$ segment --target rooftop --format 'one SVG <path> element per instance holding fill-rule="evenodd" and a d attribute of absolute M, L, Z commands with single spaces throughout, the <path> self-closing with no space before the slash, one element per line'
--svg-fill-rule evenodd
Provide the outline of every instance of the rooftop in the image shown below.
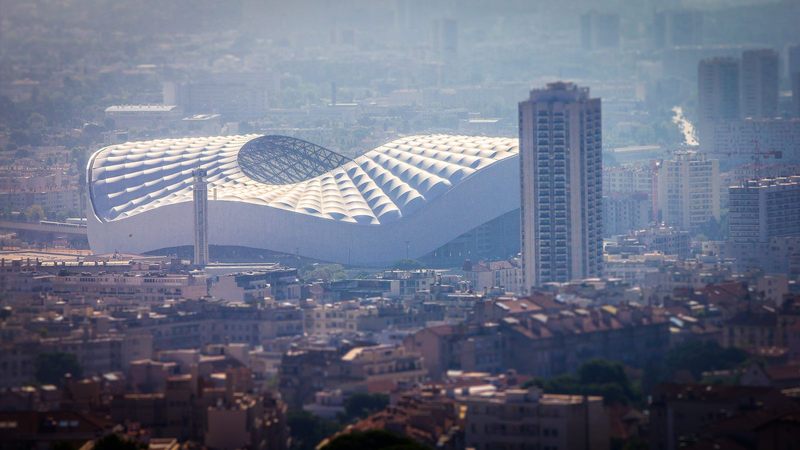
<path fill-rule="evenodd" d="M 741 185 L 730 187 L 733 189 L 763 189 L 779 187 L 796 186 L 800 186 L 800 175 L 795 175 L 786 177 L 765 178 L 745 181 Z"/>
<path fill-rule="evenodd" d="M 341 222 L 376 225 L 396 220 L 419 209 L 453 187 L 465 178 L 495 163 L 518 154 L 517 139 L 442 135 L 409 136 L 387 143 L 352 160 L 315 144 L 284 136 L 239 136 L 168 139 L 120 144 L 107 147 L 94 154 L 89 165 L 90 196 L 95 213 L 101 220 L 112 221 L 135 215 L 166 205 L 192 201 L 192 169 L 203 168 L 208 172 L 209 190 L 213 189 L 215 200 L 255 204 Z"/>
<path fill-rule="evenodd" d="M 105 109 L 105 113 L 132 112 L 170 112 L 178 109 L 177 105 L 151 104 L 125 104 L 121 105 L 114 105 L 110 106 Z"/>

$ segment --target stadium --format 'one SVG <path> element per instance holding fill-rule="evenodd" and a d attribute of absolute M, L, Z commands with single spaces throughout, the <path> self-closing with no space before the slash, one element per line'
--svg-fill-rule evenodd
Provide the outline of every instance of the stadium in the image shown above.
<path fill-rule="evenodd" d="M 207 172 L 209 241 L 212 247 L 242 247 L 296 255 L 321 261 L 377 267 L 407 258 L 425 259 L 444 265 L 487 256 L 486 252 L 517 253 L 519 246 L 519 167 L 517 139 L 450 135 L 422 135 L 399 138 L 352 159 L 306 141 L 284 136 L 238 136 L 174 139 L 124 143 L 103 148 L 90 157 L 87 170 L 91 208 L 88 219 L 88 232 L 91 248 L 98 253 L 125 252 L 144 253 L 193 244 L 192 171 L 203 167 Z"/>

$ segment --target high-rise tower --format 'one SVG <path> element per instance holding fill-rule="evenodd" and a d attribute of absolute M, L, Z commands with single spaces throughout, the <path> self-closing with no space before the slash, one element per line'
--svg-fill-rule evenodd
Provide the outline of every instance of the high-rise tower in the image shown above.
<path fill-rule="evenodd" d="M 207 173 L 205 169 L 198 169 L 193 172 L 194 179 L 193 188 L 194 231 L 194 257 L 193 262 L 195 266 L 207 266 L 209 257 L 208 232 L 208 208 Z"/>
<path fill-rule="evenodd" d="M 663 48 L 679 46 L 688 46 L 701 45 L 703 41 L 703 13 L 695 10 L 681 9 L 676 10 L 669 10 L 657 12 L 654 17 L 653 32 L 655 48 Z"/>
<path fill-rule="evenodd" d="M 800 45 L 793 45 L 788 48 L 788 72 L 792 93 L 792 110 L 791 115 L 794 117 L 800 117 Z"/>
<path fill-rule="evenodd" d="M 601 102 L 599 98 L 590 98 L 588 88 L 580 88 L 572 83 L 559 82 L 548 84 L 546 88 L 532 90 L 529 99 L 519 104 L 520 173 L 521 178 L 522 255 L 525 289 L 552 281 L 561 282 L 600 275 L 602 262 L 602 163 Z"/>
<path fill-rule="evenodd" d="M 775 118 L 778 114 L 778 53 L 771 49 L 745 50 L 742 55 L 740 78 L 741 86 L 740 92 L 741 96 L 740 107 L 742 118 Z"/>
<path fill-rule="evenodd" d="M 699 128 L 701 143 L 708 144 L 708 140 L 712 138 L 714 125 L 721 121 L 737 120 L 740 116 L 739 79 L 739 60 L 735 58 L 713 58 L 702 60 L 698 66 L 698 104 Z"/>
<path fill-rule="evenodd" d="M 581 29 L 581 39 L 582 47 L 586 50 L 590 50 L 604 48 L 615 48 L 619 47 L 620 35 L 620 18 L 618 14 L 602 13 L 595 11 L 591 11 L 581 15 L 580 19 Z"/>
<path fill-rule="evenodd" d="M 796 72 L 791 75 L 792 99 L 792 115 L 795 117 L 800 117 L 800 72 Z"/>

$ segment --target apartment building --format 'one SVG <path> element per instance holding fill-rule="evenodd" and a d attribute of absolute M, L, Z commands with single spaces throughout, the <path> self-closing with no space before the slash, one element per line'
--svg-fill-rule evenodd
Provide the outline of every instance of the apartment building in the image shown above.
<path fill-rule="evenodd" d="M 608 433 L 609 418 L 603 406 L 602 397 L 590 396 L 543 394 L 540 389 L 534 387 L 527 389 L 511 389 L 484 393 L 466 397 L 465 437 L 466 447 L 478 450 L 508 449 L 541 450 L 558 450 L 608 449 L 610 440 Z"/>
<path fill-rule="evenodd" d="M 508 292 L 520 293 L 523 286 L 523 276 L 522 269 L 518 260 L 479 262 L 473 263 L 468 260 L 463 267 L 465 278 L 469 283 L 471 289 L 477 292 L 482 292 L 494 288 L 502 288 Z"/>
<path fill-rule="evenodd" d="M 647 227 L 651 223 L 652 203 L 648 194 L 644 193 L 621 194 L 616 193 L 603 196 L 603 233 L 606 237 L 624 234 Z"/>
<path fill-rule="evenodd" d="M 673 226 L 685 230 L 690 230 L 698 228 L 713 219 L 719 221 L 721 216 L 720 206 L 719 169 L 719 160 L 709 159 L 703 154 L 695 152 L 676 152 L 673 158 L 662 161 L 658 171 L 658 207 L 661 221 L 668 226 Z"/>
<path fill-rule="evenodd" d="M 548 84 L 546 88 L 532 90 L 529 99 L 519 103 L 519 124 L 522 236 L 522 264 L 526 291 L 545 282 L 560 282 L 600 275 L 602 263 L 602 168 L 601 102 L 599 98 L 590 98 L 589 89 L 572 83 L 558 82 Z"/>
<path fill-rule="evenodd" d="M 603 185 L 603 194 L 606 195 L 614 193 L 626 194 L 641 193 L 646 193 L 650 194 L 654 191 L 654 187 L 656 168 L 650 164 L 625 164 L 627 165 L 603 167 L 602 173 Z"/>
<path fill-rule="evenodd" d="M 199 348 L 209 344 L 229 342 L 246 343 L 254 346 L 261 345 L 267 347 L 278 338 L 303 335 L 304 329 L 303 312 L 298 306 L 271 301 L 260 305 L 226 304 L 203 303 L 184 311 L 168 311 L 169 314 L 153 314 L 129 319 L 126 323 L 126 333 L 146 333 L 152 335 L 154 348 L 158 350 L 189 348 Z"/>
<path fill-rule="evenodd" d="M 360 306 L 357 302 L 351 301 L 337 302 L 339 303 L 318 305 L 304 311 L 306 332 L 310 335 L 317 335 L 321 336 L 342 333 L 355 333 L 358 329 L 358 321 L 360 317 L 370 313 L 367 309 Z"/>
<path fill-rule="evenodd" d="M 36 357 L 41 354 L 56 353 L 66 353 L 75 355 L 76 359 L 85 375 L 96 375 L 126 369 L 133 361 L 151 357 L 153 349 L 152 345 L 153 339 L 148 335 L 135 335 L 125 336 L 117 334 L 90 336 L 77 332 L 65 338 L 37 338 L 30 336 L 22 339 L 0 343 L 0 387 L 23 385 L 34 381 L 36 374 Z"/>
<path fill-rule="evenodd" d="M 741 164 L 755 161 L 762 164 L 771 161 L 787 163 L 800 163 L 800 118 L 771 118 L 749 118 L 727 121 L 719 121 L 714 124 L 710 137 L 703 142 L 701 150 L 705 153 L 724 158 L 727 162 Z"/>
<path fill-rule="evenodd" d="M 345 354 L 341 359 L 343 376 L 357 380 L 359 385 L 363 385 L 369 390 L 376 390 L 386 391 L 398 386 L 409 385 L 424 381 L 427 375 L 421 355 L 402 346 L 380 345 L 369 347 L 356 347 Z"/>
<path fill-rule="evenodd" d="M 408 350 L 420 353 L 423 357 L 423 365 L 432 379 L 439 380 L 450 370 L 476 371 L 493 373 L 498 372 L 505 366 L 505 357 L 504 338 L 496 324 L 487 323 L 482 325 L 439 325 L 425 328 L 405 338 L 404 345 Z"/>
<path fill-rule="evenodd" d="M 168 274 L 164 272 L 145 274 L 111 273 L 102 273 L 90 274 L 81 272 L 55 275 L 51 280 L 51 289 L 54 294 L 61 295 L 66 297 L 77 296 L 92 298 L 101 298 L 110 297 L 134 301 L 153 302 L 161 302 L 171 299 L 199 299 L 209 295 L 205 275 L 199 274 Z"/>
<path fill-rule="evenodd" d="M 653 358 L 666 352 L 669 344 L 669 333 L 667 317 L 660 310 L 626 305 L 611 306 L 607 305 L 599 308 L 570 308 L 550 313 L 536 311 L 503 319 L 501 325 L 505 341 L 506 365 L 522 373 L 526 373 L 541 377 L 549 377 L 575 371 L 586 361 L 596 358 L 617 360 L 629 365 L 642 367 Z"/>
<path fill-rule="evenodd" d="M 737 186 L 730 186 L 729 191 L 729 240 L 736 243 L 747 243 L 766 242 L 773 237 L 788 236 L 800 236 L 800 175 L 787 177 L 769 178 L 747 181 Z"/>

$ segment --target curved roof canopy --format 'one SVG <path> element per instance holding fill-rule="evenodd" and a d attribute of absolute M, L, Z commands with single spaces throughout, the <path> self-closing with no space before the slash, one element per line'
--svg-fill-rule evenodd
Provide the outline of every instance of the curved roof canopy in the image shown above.
<path fill-rule="evenodd" d="M 287 136 L 242 136 L 171 139 L 120 144 L 104 148 L 93 155 L 88 168 L 90 195 L 96 217 L 102 222 L 116 221 L 167 205 L 192 201 L 192 171 L 201 167 L 207 171 L 210 199 L 255 204 L 336 221 L 375 225 L 393 221 L 411 214 L 474 173 L 501 160 L 517 155 L 517 139 L 443 135 L 409 136 L 387 143 L 352 160 L 319 146 Z"/>

